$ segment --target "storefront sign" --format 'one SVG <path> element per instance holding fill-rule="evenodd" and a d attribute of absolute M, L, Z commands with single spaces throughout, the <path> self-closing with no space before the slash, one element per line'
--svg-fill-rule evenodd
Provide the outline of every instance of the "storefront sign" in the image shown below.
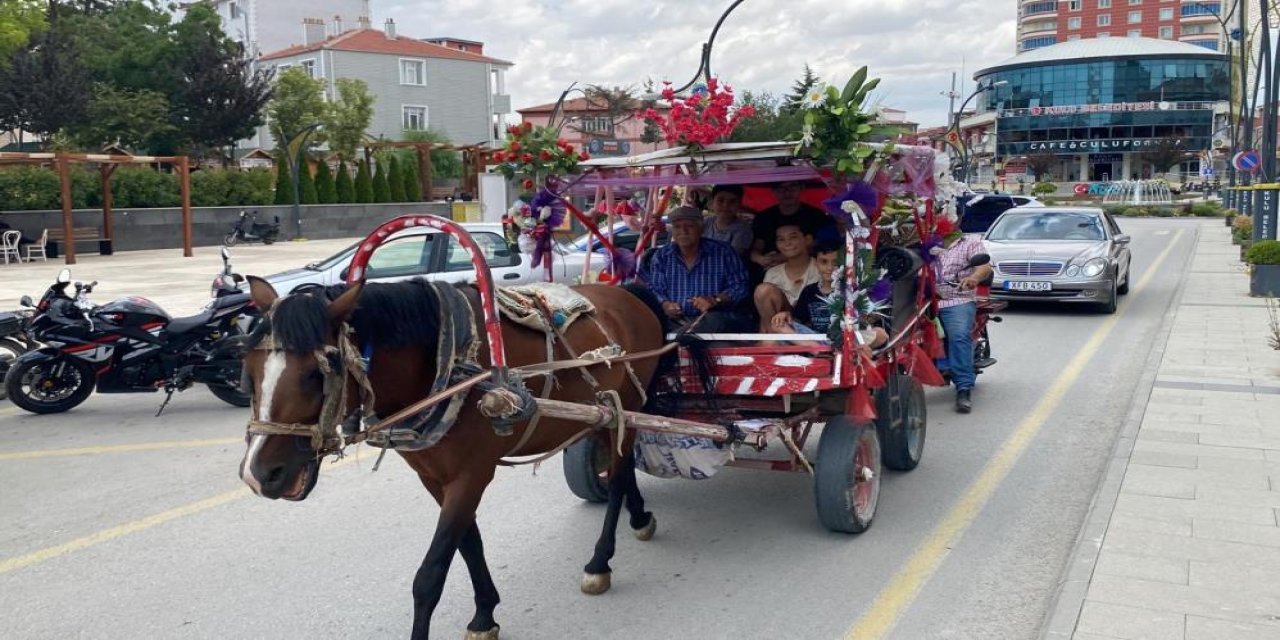
<path fill-rule="evenodd" d="M 1082 140 L 1044 141 L 1002 143 L 1001 155 L 1033 152 L 1076 153 L 1122 152 L 1148 149 L 1153 146 L 1165 143 L 1166 139 L 1086 139 Z M 1180 148 L 1184 145 L 1184 141 L 1180 139 L 1174 142 Z"/>
<path fill-rule="evenodd" d="M 998 117 L 1005 118 L 1010 117 L 1031 116 L 1035 117 L 1105 113 L 1140 112 L 1175 110 L 1202 110 L 1214 108 L 1214 102 L 1175 102 L 1149 101 L 1147 102 L 1110 103 L 1071 105 L 1062 105 L 998 110 Z"/>

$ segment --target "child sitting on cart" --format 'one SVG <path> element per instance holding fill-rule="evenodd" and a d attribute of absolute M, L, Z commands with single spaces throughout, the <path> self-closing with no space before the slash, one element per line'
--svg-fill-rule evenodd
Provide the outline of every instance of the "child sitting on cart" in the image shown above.
<path fill-rule="evenodd" d="M 793 334 L 827 334 L 833 321 L 831 298 L 835 291 L 834 278 L 841 248 L 838 243 L 827 241 L 817 245 L 814 251 L 813 261 L 819 275 L 819 281 L 804 288 L 792 310 L 779 312 L 772 317 L 770 323 L 770 332 Z M 871 349 L 880 347 L 888 341 L 888 334 L 881 327 L 866 327 L 858 330 L 861 346 Z"/>
<path fill-rule="evenodd" d="M 820 276 L 814 258 L 809 254 L 813 244 L 813 236 L 798 223 L 788 221 L 778 226 L 776 232 L 776 247 L 784 261 L 766 270 L 763 283 L 757 286 L 754 293 L 755 305 L 760 318 L 759 328 L 761 333 L 771 333 L 774 317 L 783 312 L 790 312 L 796 305 L 804 288 L 819 282 Z"/>

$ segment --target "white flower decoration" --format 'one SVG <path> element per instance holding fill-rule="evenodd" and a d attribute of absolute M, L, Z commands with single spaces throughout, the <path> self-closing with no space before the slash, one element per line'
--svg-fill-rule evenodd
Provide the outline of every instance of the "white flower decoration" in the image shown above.
<path fill-rule="evenodd" d="M 802 126 L 801 134 L 800 145 L 804 147 L 810 146 L 814 141 L 815 132 L 813 126 L 807 123 Z"/>
<path fill-rule="evenodd" d="M 808 109 L 814 109 L 824 105 L 827 98 L 827 85 L 813 86 L 802 98 L 802 105 Z"/>
<path fill-rule="evenodd" d="M 545 206 L 540 208 L 538 212 L 538 218 L 539 222 L 547 220 L 552 214 L 552 210 L 550 206 Z"/>

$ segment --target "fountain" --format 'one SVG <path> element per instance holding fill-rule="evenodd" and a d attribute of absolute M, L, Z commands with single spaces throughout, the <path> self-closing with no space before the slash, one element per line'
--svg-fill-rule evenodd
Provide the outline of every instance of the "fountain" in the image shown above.
<path fill-rule="evenodd" d="M 1163 180 L 1125 180 L 1111 183 L 1107 189 L 1103 199 L 1103 204 L 1136 205 L 1167 205 L 1173 202 L 1172 193 L 1167 182 Z"/>

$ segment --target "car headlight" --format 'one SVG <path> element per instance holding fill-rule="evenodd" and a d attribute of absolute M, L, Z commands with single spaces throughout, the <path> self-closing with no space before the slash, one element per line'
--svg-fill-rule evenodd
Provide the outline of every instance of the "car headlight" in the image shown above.
<path fill-rule="evenodd" d="M 1081 273 L 1086 277 L 1096 277 L 1105 271 L 1107 264 L 1105 260 L 1101 258 L 1096 258 L 1085 263 L 1081 269 Z"/>
<path fill-rule="evenodd" d="M 1066 276 L 1073 278 L 1077 277 L 1080 273 L 1080 267 L 1077 265 L 1069 265 L 1065 272 Z"/>

